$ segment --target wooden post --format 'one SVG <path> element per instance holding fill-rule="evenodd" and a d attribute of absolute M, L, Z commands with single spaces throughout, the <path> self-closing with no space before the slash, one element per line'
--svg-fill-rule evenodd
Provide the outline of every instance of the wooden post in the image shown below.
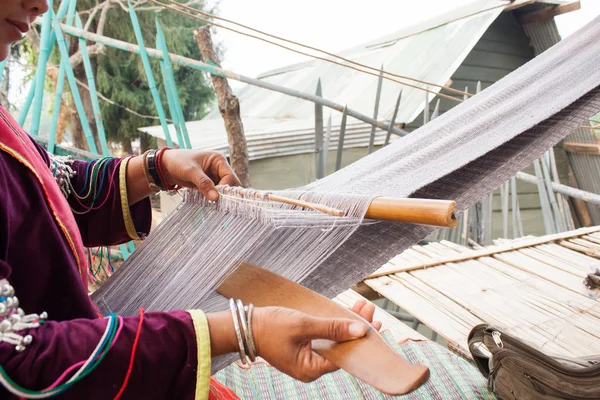
<path fill-rule="evenodd" d="M 224 120 L 229 144 L 231 165 L 244 187 L 250 187 L 250 176 L 248 152 L 243 126 L 240 114 L 240 107 L 238 99 L 234 96 L 226 78 L 211 74 L 212 83 L 218 98 L 219 110 Z M 195 30 L 194 35 L 204 61 L 208 63 L 218 65 L 219 61 L 214 50 L 209 26 L 205 26 Z"/>
<path fill-rule="evenodd" d="M 345 107 L 342 115 L 342 119 L 339 133 L 338 144 L 337 155 L 336 160 L 335 171 L 338 171 L 341 167 L 342 163 L 342 159 L 344 144 L 345 134 L 347 119 L 347 108 Z"/>
<path fill-rule="evenodd" d="M 379 77 L 376 91 L 376 95 L 374 109 L 374 115 L 372 119 L 377 120 L 382 88 L 383 78 L 383 64 L 382 64 Z M 369 155 L 374 151 L 374 146 L 376 127 L 372 125 L 368 150 Z"/>
<path fill-rule="evenodd" d="M 401 90 L 397 99 L 392 118 L 391 118 L 384 145 L 385 147 L 389 144 L 391 137 L 391 130 L 395 123 L 401 100 L 402 94 L 402 90 Z"/>
<path fill-rule="evenodd" d="M 320 179 L 324 177 L 324 172 L 325 166 L 323 150 L 324 141 L 323 124 L 323 106 L 315 103 L 315 160 L 316 164 L 315 168 L 316 174 L 316 179 Z M 321 81 L 319 77 L 315 94 L 317 96 L 322 97 L 322 90 Z"/>

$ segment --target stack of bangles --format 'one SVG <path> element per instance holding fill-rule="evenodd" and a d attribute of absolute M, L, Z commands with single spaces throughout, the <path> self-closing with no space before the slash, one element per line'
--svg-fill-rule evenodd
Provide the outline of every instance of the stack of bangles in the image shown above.
<path fill-rule="evenodd" d="M 164 147 L 159 150 L 149 150 L 143 154 L 143 170 L 148 185 L 153 192 L 156 193 L 162 190 L 171 192 L 176 191 L 179 189 L 176 185 L 171 185 L 169 184 L 162 166 L 162 157 L 165 151 L 171 149 L 168 147 Z"/>
<path fill-rule="evenodd" d="M 241 361 L 243 365 L 249 364 L 248 359 L 251 363 L 255 361 L 257 356 L 256 352 L 257 352 L 252 330 L 252 315 L 254 307 L 252 304 L 244 306 L 241 300 L 234 301 L 233 299 L 230 299 L 229 304 L 233 319 L 234 327 L 238 342 Z"/>

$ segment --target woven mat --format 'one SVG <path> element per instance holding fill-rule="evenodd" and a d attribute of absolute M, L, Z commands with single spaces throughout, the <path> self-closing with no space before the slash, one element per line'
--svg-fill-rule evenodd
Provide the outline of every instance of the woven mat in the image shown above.
<path fill-rule="evenodd" d="M 342 371 L 329 374 L 310 384 L 305 384 L 291 378 L 265 363 L 258 363 L 249 368 L 233 364 L 214 375 L 217 380 L 232 390 L 242 399 L 304 399 L 308 400 L 351 399 L 496 399 L 495 395 L 487 389 L 487 382 L 474 366 L 459 356 L 452 353 L 437 343 L 430 341 L 408 341 L 398 344 L 389 332 L 384 332 L 383 336 L 390 345 L 403 356 L 413 363 L 422 363 L 430 366 L 431 376 L 427 383 L 416 391 L 407 395 L 396 397 L 385 395 Z"/>

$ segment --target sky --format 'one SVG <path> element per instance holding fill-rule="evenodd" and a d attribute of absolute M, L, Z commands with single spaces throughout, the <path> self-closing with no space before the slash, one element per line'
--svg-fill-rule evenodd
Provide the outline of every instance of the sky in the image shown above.
<path fill-rule="evenodd" d="M 335 52 L 384 36 L 431 17 L 432 13 L 439 14 L 462 4 L 470 3 L 474 0 L 368 0 L 304 0 L 300 1 L 280 0 L 220 0 L 218 7 L 220 16 L 277 35 L 325 50 Z M 216 41 L 222 44 L 225 50 L 222 67 L 243 75 L 254 77 L 263 72 L 305 60 L 305 57 L 235 33 L 216 28 Z M 600 0 L 581 0 L 581 9 L 556 18 L 560 33 L 563 38 L 567 36 L 600 14 Z"/>
<path fill-rule="evenodd" d="M 430 18 L 435 14 L 441 14 L 453 8 L 479 0 L 305 0 L 298 1 L 283 0 L 207 0 L 218 3 L 218 12 L 220 16 L 261 30 L 328 51 L 335 52 L 381 37 Z M 272 69 L 303 61 L 308 58 L 283 49 L 216 27 L 215 39 L 225 50 L 222 66 L 226 69 L 244 75 L 253 77 Z M 562 38 L 566 37 L 596 17 L 600 15 L 600 0 L 581 0 L 581 10 L 572 12 L 556 17 L 557 24 Z M 24 99 L 29 86 L 21 87 L 11 87 L 9 97 L 14 104 L 19 105 Z M 230 80 L 231 87 L 238 88 L 243 84 Z"/>

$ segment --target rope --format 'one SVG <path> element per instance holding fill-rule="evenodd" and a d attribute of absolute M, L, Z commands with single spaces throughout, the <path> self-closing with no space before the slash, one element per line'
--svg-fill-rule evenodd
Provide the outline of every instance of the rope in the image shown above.
<path fill-rule="evenodd" d="M 132 372 L 135 359 L 136 350 L 138 345 L 143 323 L 144 315 L 144 309 L 140 307 L 139 311 L 140 315 L 139 320 L 138 327 L 132 348 L 129 366 L 122 386 L 117 394 L 114 398 L 114 400 L 119 400 L 126 388 Z"/>
<path fill-rule="evenodd" d="M 226 26 L 218 24 L 206 19 L 164 4 L 156 0 L 148 0 L 162 7 L 200 21 L 213 26 L 221 28 L 252 38 L 265 42 L 296 53 L 302 55 L 333 64 L 369 75 L 380 77 L 379 73 L 370 72 L 365 70 L 322 57 L 303 52 L 258 36 L 242 32 Z M 381 74 L 383 79 L 416 89 L 431 93 L 456 102 L 462 102 L 463 100 L 458 98 L 414 85 L 391 78 Z M 385 75 L 388 74 L 427 85 L 437 87 L 466 96 L 473 96 L 471 94 L 446 86 L 418 80 L 416 79 L 393 74 L 383 71 Z M 376 71 L 381 72 L 378 69 L 361 64 L 333 54 L 325 51 L 316 49 L 318 51 L 342 60 L 349 63 L 358 65 L 364 68 L 372 69 Z M 171 0 L 165 0 L 183 7 L 184 6 Z M 296 44 L 298 43 L 284 39 L 278 38 L 285 41 Z M 313 49 L 309 46 L 297 44 L 305 47 Z M 247 28 L 258 32 L 262 32 L 251 28 Z M 277 39 L 278 37 L 266 34 Z M 198 13 L 200 11 L 190 8 Z"/>

